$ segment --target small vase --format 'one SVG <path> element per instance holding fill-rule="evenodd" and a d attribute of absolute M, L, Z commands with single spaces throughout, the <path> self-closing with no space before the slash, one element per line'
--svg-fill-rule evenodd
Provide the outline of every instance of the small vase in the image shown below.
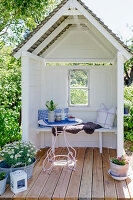
<path fill-rule="evenodd" d="M 129 165 L 130 164 L 122 165 L 118 165 L 111 162 L 110 163 L 111 174 L 118 177 L 124 177 L 128 175 Z"/>
<path fill-rule="evenodd" d="M 0 195 L 4 194 L 6 186 L 7 176 L 6 174 L 6 177 L 2 180 L 0 180 Z"/>
<path fill-rule="evenodd" d="M 55 120 L 55 115 L 54 111 L 49 111 L 48 116 L 48 122 L 54 122 Z"/>

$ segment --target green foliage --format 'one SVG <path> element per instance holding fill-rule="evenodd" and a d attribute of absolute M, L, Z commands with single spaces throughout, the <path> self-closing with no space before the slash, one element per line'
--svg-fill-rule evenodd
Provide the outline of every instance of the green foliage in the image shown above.
<path fill-rule="evenodd" d="M 117 165 L 124 165 L 129 164 L 129 161 L 127 155 L 122 155 L 121 157 L 115 158 L 111 158 L 111 162 Z"/>
<path fill-rule="evenodd" d="M 1 62 L 0 69 L 0 125 L 1 123 L 0 130 L 0 146 L 4 146 L 7 143 L 13 142 L 13 141 L 22 139 L 21 138 L 19 119 L 20 117 L 21 99 L 21 73 L 20 60 L 18 61 L 14 58 L 10 56 L 10 54 L 12 50 L 10 47 L 4 46 L 3 47 L 0 51 L 0 64 Z"/>
<path fill-rule="evenodd" d="M 41 21 L 45 19 L 45 18 L 49 13 L 60 1 L 56 0 L 26 0 L 28 1 L 22 0 L 0 0 L 0 24 L 1 22 L 0 31 L 0 35 L 4 41 L 13 43 L 14 42 L 17 44 L 21 42 L 27 34 L 33 30 L 40 22 Z"/>
<path fill-rule="evenodd" d="M 71 104 L 74 105 L 78 104 L 76 105 L 80 104 L 79 105 L 81 104 L 82 105 L 87 105 L 88 103 L 88 91 L 87 91 L 83 89 L 71 89 Z"/>
<path fill-rule="evenodd" d="M 88 72 L 84 70 L 71 70 L 70 73 L 70 92 L 71 104 L 74 105 L 78 104 L 81 105 L 87 105 L 88 103 L 88 89 L 87 91 L 88 87 Z"/>
<path fill-rule="evenodd" d="M 54 111 L 56 109 L 57 105 L 58 104 L 54 104 L 53 100 L 49 101 L 46 101 L 46 106 L 49 111 Z"/>
<path fill-rule="evenodd" d="M 126 101 L 130 102 L 130 111 L 129 116 L 125 116 L 124 119 L 124 136 L 125 140 L 129 140 L 133 142 L 133 84 L 129 87 L 125 87 L 124 92 L 124 97 Z"/>
<path fill-rule="evenodd" d="M 6 174 L 7 173 L 4 172 L 0 173 L 0 181 L 4 179 L 5 179 L 6 175 Z"/>
<path fill-rule="evenodd" d="M 33 164 L 35 153 L 36 155 L 36 150 L 34 145 L 32 143 L 28 142 L 13 142 L 15 143 L 5 145 L 0 152 L 0 156 L 4 159 L 5 163 L 10 167 L 15 165 L 17 168 L 18 166 L 18 164 L 24 166 L 22 165 L 26 165 L 26 166 L 31 164 L 32 162 Z"/>

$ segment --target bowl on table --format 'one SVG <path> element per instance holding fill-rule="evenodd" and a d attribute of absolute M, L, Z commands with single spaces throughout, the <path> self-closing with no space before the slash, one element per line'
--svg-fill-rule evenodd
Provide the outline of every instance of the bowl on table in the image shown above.
<path fill-rule="evenodd" d="M 72 117 L 68 117 L 68 121 L 72 122 L 75 121 L 75 117 L 71 116 Z"/>

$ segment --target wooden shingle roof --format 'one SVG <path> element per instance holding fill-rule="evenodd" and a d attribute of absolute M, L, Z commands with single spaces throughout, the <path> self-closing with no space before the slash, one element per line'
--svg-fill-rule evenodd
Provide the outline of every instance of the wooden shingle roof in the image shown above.
<path fill-rule="evenodd" d="M 66 4 L 69 0 L 63 0 L 42 22 L 31 32 L 29 34 L 21 43 L 21 44 L 16 47 L 13 51 L 12 55 L 13 55 L 21 49 L 33 35 L 46 24 L 48 20 L 52 18 L 58 10 Z M 133 52 L 132 54 L 131 49 L 129 49 L 127 45 L 126 46 L 122 40 L 114 33 L 113 32 L 108 26 L 104 24 L 104 22 L 93 13 L 81 0 L 77 0 L 91 15 L 92 16 L 108 31 L 110 35 L 112 35 L 119 43 L 121 45 L 130 53 L 133 55 Z M 62 16 L 47 32 L 29 48 L 28 51 L 32 53 L 48 36 L 68 17 L 69 16 Z M 65 29 L 61 31 L 61 33 L 56 36 L 42 51 L 37 54 L 40 55 L 50 46 L 57 40 L 60 36 L 61 35 L 71 26 L 69 24 Z"/>

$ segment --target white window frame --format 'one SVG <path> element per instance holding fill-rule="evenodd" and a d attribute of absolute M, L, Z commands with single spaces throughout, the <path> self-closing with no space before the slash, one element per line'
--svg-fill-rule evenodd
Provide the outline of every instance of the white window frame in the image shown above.
<path fill-rule="evenodd" d="M 72 70 L 68 70 L 68 107 L 89 107 L 90 103 L 90 70 L 86 69 L 70 69 Z M 88 76 L 88 83 L 87 87 L 71 87 L 70 84 L 70 72 L 72 71 L 86 71 Z M 71 89 L 83 89 L 88 90 L 88 104 L 71 104 L 71 91 L 70 93 Z"/>

